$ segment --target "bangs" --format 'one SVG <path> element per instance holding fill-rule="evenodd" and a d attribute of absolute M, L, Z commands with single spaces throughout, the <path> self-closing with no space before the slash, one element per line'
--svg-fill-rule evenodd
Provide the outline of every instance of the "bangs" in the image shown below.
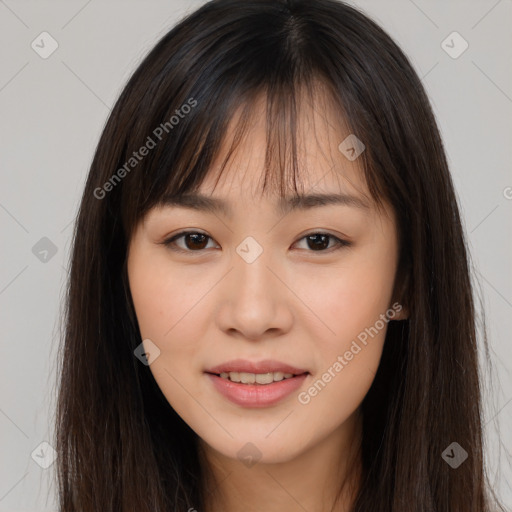
<path fill-rule="evenodd" d="M 135 74 L 132 78 L 132 95 L 138 102 L 125 117 L 129 117 L 133 128 L 126 136 L 126 143 L 119 166 L 128 160 L 131 153 L 150 143 L 153 147 L 124 180 L 120 188 L 122 223 L 127 241 L 137 224 L 150 209 L 163 203 L 166 196 L 196 192 L 214 166 L 219 168 L 218 179 L 242 141 L 248 136 L 258 109 L 266 114 L 266 146 L 261 191 L 284 196 L 291 192 L 298 196 L 303 190 L 307 171 L 301 163 L 301 145 L 299 139 L 299 125 L 304 113 L 313 109 L 329 124 L 327 114 L 336 120 L 336 126 L 328 125 L 328 133 L 333 135 L 332 143 L 337 147 L 348 135 L 353 134 L 364 143 L 365 149 L 357 159 L 366 186 L 377 208 L 382 204 L 381 199 L 387 197 L 385 182 L 377 171 L 378 162 L 373 159 L 373 149 L 381 144 L 379 130 L 372 127 L 370 117 L 356 97 L 357 91 L 349 78 L 328 73 L 334 69 L 328 62 L 316 61 L 308 55 L 315 53 L 298 34 L 291 21 L 277 28 L 276 41 L 227 41 L 221 57 L 213 55 L 219 50 L 214 45 L 200 57 L 190 58 L 190 70 L 181 69 L 186 57 L 179 55 L 181 65 L 174 65 L 172 73 L 168 70 L 176 57 L 171 55 L 158 64 L 163 68 L 152 80 Z M 301 132 L 308 138 L 314 130 L 314 123 L 305 122 Z M 268 29 L 261 29 L 261 36 L 269 40 Z M 276 25 L 280 20 L 273 19 L 270 23 Z M 116 108 L 123 108 L 121 100 Z M 155 52 L 162 53 L 157 45 Z"/>
<path fill-rule="evenodd" d="M 308 117 L 308 113 L 315 111 L 325 122 L 328 128 L 329 146 L 337 148 L 341 141 L 356 130 L 348 124 L 346 111 L 327 81 L 314 78 L 300 83 L 283 83 L 268 85 L 261 89 L 243 92 L 231 89 L 231 96 L 221 103 L 197 103 L 173 130 L 171 137 L 161 141 L 162 148 L 153 160 L 148 159 L 138 172 L 143 172 L 143 180 L 135 187 L 125 189 L 125 204 L 123 222 L 128 237 L 135 226 L 151 208 L 165 205 L 166 197 L 183 195 L 198 191 L 207 176 L 216 169 L 216 185 L 242 142 L 249 137 L 258 115 L 264 115 L 266 123 L 266 145 L 260 192 L 281 197 L 304 194 L 308 171 L 301 161 L 306 138 L 315 137 L 319 148 L 313 118 Z M 357 160 L 364 181 L 376 206 L 382 205 L 382 193 L 377 193 L 376 176 L 369 172 L 368 158 L 365 150 Z M 337 123 L 334 127 L 329 120 L 334 110 Z M 190 98 L 183 105 L 196 101 Z"/>

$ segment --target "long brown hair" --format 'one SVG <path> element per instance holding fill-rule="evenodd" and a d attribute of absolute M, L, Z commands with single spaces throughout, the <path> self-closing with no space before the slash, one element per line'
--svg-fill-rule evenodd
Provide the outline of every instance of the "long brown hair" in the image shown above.
<path fill-rule="evenodd" d="M 65 311 L 65 333 L 59 360 L 60 377 L 56 419 L 56 441 L 60 508 L 61 512 L 207 510 L 208 498 L 203 491 L 204 472 L 197 451 L 197 436 L 167 402 L 147 367 L 133 355 L 141 340 L 126 275 L 127 246 L 135 226 L 149 209 L 159 204 L 165 193 L 181 194 L 198 189 L 218 152 L 233 114 L 241 106 L 243 111 L 232 149 L 250 126 L 250 107 L 261 92 L 267 99 L 268 139 L 264 181 L 279 177 L 281 195 L 289 179 L 285 175 L 287 156 L 291 154 L 294 181 L 299 172 L 296 150 L 297 111 L 304 91 L 312 98 L 321 82 L 338 107 L 339 116 L 366 146 L 360 160 L 369 190 L 376 202 L 386 199 L 395 211 L 400 242 L 399 282 L 403 283 L 403 301 L 410 311 L 409 320 L 389 325 L 380 367 L 363 405 L 362 481 L 353 512 L 409 512 L 418 511 L 487 512 L 492 509 L 483 456 L 480 383 L 474 306 L 468 256 L 456 198 L 440 135 L 424 88 L 404 53 L 377 24 L 353 7 L 336 0 L 212 0 L 185 18 L 159 41 L 134 72 L 115 105 L 101 135 L 87 179 L 75 227 Z M 468 458 L 455 470 L 441 455 L 454 440 L 468 453 Z"/>

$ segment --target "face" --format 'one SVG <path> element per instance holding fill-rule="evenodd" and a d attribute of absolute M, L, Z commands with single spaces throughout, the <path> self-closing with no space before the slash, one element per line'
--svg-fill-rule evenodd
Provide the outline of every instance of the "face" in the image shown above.
<path fill-rule="evenodd" d="M 260 189 L 266 140 L 263 103 L 256 121 L 215 187 L 215 170 L 224 155 L 220 154 L 198 193 L 223 201 L 225 208 L 213 211 L 171 204 L 152 209 L 139 224 L 131 237 L 128 259 L 129 284 L 145 349 L 156 355 L 149 368 L 168 402 L 209 447 L 224 456 L 240 460 L 246 453 L 266 462 L 287 462 L 324 441 L 346 432 L 373 380 L 379 364 L 389 318 L 400 319 L 402 314 L 393 294 L 398 254 L 395 223 L 391 209 L 379 212 L 371 202 L 357 160 L 349 160 L 337 147 L 347 136 L 328 115 L 330 109 L 316 109 L 302 114 L 301 158 L 306 172 L 301 181 L 303 194 L 337 194 L 346 198 L 338 203 L 311 202 L 281 211 L 278 194 L 257 194 Z"/>

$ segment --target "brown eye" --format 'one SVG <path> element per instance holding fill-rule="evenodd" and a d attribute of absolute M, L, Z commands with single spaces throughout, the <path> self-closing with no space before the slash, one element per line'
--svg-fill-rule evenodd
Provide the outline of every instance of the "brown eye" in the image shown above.
<path fill-rule="evenodd" d="M 207 244 L 207 236 L 203 234 L 199 233 L 192 233 L 184 235 L 185 246 L 190 249 L 204 249 Z"/>
<path fill-rule="evenodd" d="M 343 240 L 331 234 L 319 232 L 320 233 L 311 233 L 303 237 L 301 240 L 306 240 L 307 248 L 312 252 L 332 252 L 328 249 L 332 249 L 334 250 L 349 246 L 352 244 L 345 240 Z M 331 241 L 336 242 L 330 246 Z"/>
<path fill-rule="evenodd" d="M 167 246 L 173 250 L 184 252 L 197 252 L 201 251 L 205 249 L 209 240 L 212 238 L 203 233 L 199 232 L 192 232 L 188 231 L 186 232 L 182 232 L 163 242 L 164 245 Z M 175 242 L 180 239 L 183 239 L 184 243 L 184 248 Z"/>
<path fill-rule="evenodd" d="M 174 251 L 181 252 L 200 252 L 207 249 L 208 241 L 213 240 L 210 236 L 200 232 L 185 231 L 177 234 L 162 243 L 167 247 Z M 308 252 L 328 252 L 352 245 L 351 243 L 328 233 L 317 232 L 311 233 L 301 238 L 300 241 L 306 240 L 307 248 Z M 183 243 L 178 245 L 177 241 L 183 239 Z M 331 244 L 332 240 L 335 243 Z"/>
<path fill-rule="evenodd" d="M 329 235 L 319 234 L 315 234 L 313 235 L 309 235 L 306 237 L 308 245 L 311 249 L 315 250 L 322 250 L 328 248 L 330 239 Z"/>

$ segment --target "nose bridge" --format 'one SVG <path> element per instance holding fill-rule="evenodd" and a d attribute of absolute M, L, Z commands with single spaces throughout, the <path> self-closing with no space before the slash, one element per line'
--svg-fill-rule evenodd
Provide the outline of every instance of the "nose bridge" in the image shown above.
<path fill-rule="evenodd" d="M 223 330 L 236 329 L 247 339 L 260 339 L 266 331 L 271 329 L 286 330 L 289 326 L 291 315 L 284 303 L 285 295 L 283 285 L 270 269 L 274 267 L 272 251 L 266 250 L 263 244 L 257 241 L 254 237 L 248 236 L 235 248 L 236 252 L 233 257 L 233 269 L 228 278 L 228 286 L 219 311 L 218 321 Z"/>
<path fill-rule="evenodd" d="M 270 249 L 263 246 L 265 242 L 261 240 L 258 242 L 254 236 L 247 236 L 236 248 L 236 254 L 234 258 L 234 284 L 237 289 L 237 296 L 241 299 L 259 301 L 263 298 L 271 301 L 274 295 L 271 291 L 275 283 L 271 283 L 275 278 L 269 268 L 272 264 L 272 255 Z"/>

